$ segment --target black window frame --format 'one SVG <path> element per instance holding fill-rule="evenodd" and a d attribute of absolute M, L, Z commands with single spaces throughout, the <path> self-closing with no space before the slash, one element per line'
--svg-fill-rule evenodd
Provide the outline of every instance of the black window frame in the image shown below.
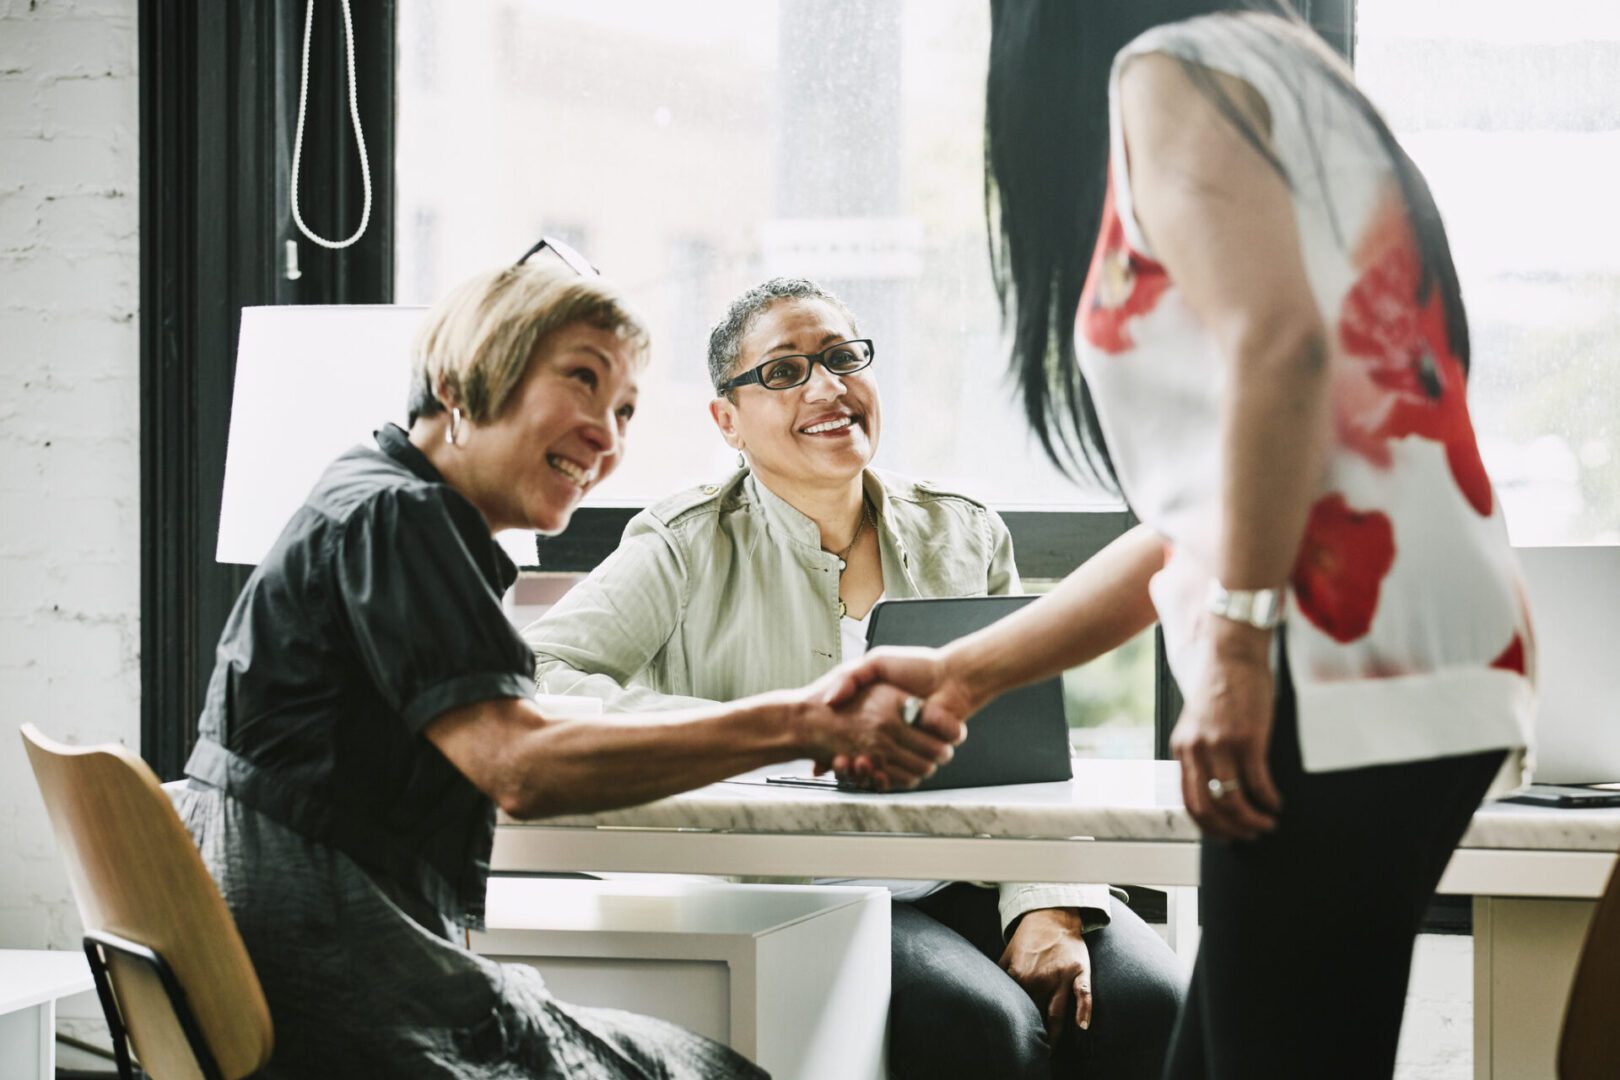
<path fill-rule="evenodd" d="M 140 338 L 141 482 L 141 752 L 162 779 L 178 777 L 191 750 L 220 632 L 249 571 L 214 561 L 241 308 L 252 304 L 389 302 L 393 295 L 395 0 L 353 5 L 359 96 L 375 196 L 368 234 L 350 249 L 329 253 L 299 239 L 300 278 L 287 277 L 286 241 L 295 238 L 287 195 L 305 8 L 298 0 L 141 0 L 139 7 L 141 302 Z M 326 235 L 346 236 L 360 216 L 361 187 L 348 118 L 341 7 L 317 2 L 301 182 L 301 210 L 307 224 Z"/>

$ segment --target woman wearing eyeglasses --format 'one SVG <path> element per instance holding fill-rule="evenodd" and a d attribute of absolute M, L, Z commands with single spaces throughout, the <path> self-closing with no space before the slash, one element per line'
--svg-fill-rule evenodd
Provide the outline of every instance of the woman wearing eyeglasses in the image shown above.
<path fill-rule="evenodd" d="M 756 1076 L 760 1071 L 726 1048 L 658 1020 L 556 1002 L 531 968 L 492 963 L 461 948 L 462 929 L 480 920 L 497 806 L 521 818 L 641 803 L 776 761 L 866 747 L 897 757 L 897 783 L 911 783 L 951 755 L 950 741 L 905 725 L 896 691 L 838 713 L 822 705 L 817 686 L 692 710 L 652 722 L 553 719 L 532 701 L 534 657 L 503 611 L 500 597 L 517 573 L 491 534 L 505 527 L 559 532 L 582 497 L 619 463 L 648 346 L 644 328 L 616 291 L 583 265 L 521 266 L 479 275 L 452 292 L 429 313 L 413 368 L 408 430 L 390 425 L 331 464 L 246 584 L 223 633 L 179 810 L 233 913 L 269 1002 L 276 1048 L 263 1076 L 529 1077 L 633 1080 Z"/>
<path fill-rule="evenodd" d="M 876 351 L 839 299 L 808 280 L 777 278 L 749 290 L 733 302 L 710 336 L 711 414 L 724 440 L 739 452 L 741 468 L 723 483 L 699 487 L 649 508 L 631 522 L 617 551 L 524 634 L 536 652 L 538 681 L 546 692 L 599 696 L 610 711 L 678 708 L 804 684 L 864 651 L 866 619 L 880 598 L 977 595 L 1018 591 L 1010 538 L 999 516 L 974 500 L 869 468 L 882 434 L 882 403 L 873 373 Z M 904 1077 L 1157 1077 L 1180 994 L 1179 964 L 1163 942 L 1103 885 L 1008 884 L 998 889 L 968 884 L 894 883 L 890 1075 Z"/>

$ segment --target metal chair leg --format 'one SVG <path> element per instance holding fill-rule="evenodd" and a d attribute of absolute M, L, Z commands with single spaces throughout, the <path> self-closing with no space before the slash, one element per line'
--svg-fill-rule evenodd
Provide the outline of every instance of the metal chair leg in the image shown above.
<path fill-rule="evenodd" d="M 142 945 L 103 931 L 86 933 L 83 944 L 113 1041 L 115 1055 L 121 1080 L 137 1080 L 128 1045 L 128 1035 L 111 983 L 103 950 L 117 953 L 147 966 L 156 974 L 202 1074 L 205 1080 L 223 1080 L 214 1057 L 204 1038 L 184 992 L 172 970 L 160 954 Z"/>

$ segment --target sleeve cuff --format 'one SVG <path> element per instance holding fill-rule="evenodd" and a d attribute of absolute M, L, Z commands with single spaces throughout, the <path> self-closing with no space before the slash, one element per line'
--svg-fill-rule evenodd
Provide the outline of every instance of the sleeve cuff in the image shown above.
<path fill-rule="evenodd" d="M 1088 933 L 1106 926 L 1109 921 L 1111 890 L 1107 884 L 1003 883 L 998 886 L 1000 919 L 1004 936 L 1015 921 L 1030 911 L 1052 908 L 1078 908 L 1083 910 L 1084 932 Z"/>
<path fill-rule="evenodd" d="M 460 676 L 430 686 L 405 705 L 402 711 L 405 724 L 410 731 L 419 732 L 436 717 L 450 710 L 473 703 L 501 698 L 531 698 L 535 692 L 534 682 L 527 676 L 511 672 L 484 672 Z"/>

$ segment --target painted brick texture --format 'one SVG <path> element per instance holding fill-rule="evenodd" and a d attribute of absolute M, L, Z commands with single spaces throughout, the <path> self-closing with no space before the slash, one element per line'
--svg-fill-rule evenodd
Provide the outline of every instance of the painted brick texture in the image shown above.
<path fill-rule="evenodd" d="M 5 385 L 0 407 L 0 650 L 0 948 L 77 948 L 80 924 L 15 727 L 28 720 L 66 742 L 139 741 L 139 536 L 138 153 L 137 17 L 136 0 L 0 0 L 0 361 Z"/>

